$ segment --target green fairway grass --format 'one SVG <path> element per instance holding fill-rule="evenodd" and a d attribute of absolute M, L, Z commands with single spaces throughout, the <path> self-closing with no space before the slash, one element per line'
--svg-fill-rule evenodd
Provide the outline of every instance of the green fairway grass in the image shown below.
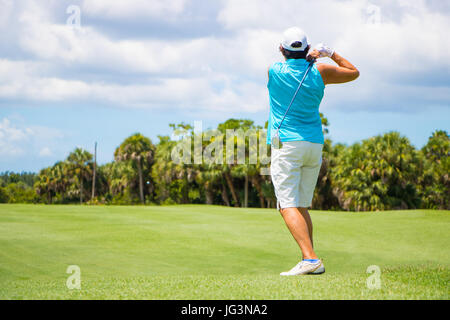
<path fill-rule="evenodd" d="M 300 252 L 276 210 L 270 209 L 242 209 L 213 206 L 88 206 L 0 205 L 0 299 L 449 299 L 450 261 L 450 211 L 425 210 L 360 213 L 313 211 L 315 249 L 324 261 L 327 272 L 323 275 L 282 278 L 279 273 L 290 269 L 300 260 Z M 75 264 L 81 268 L 81 290 L 70 290 L 66 287 L 67 267 Z M 380 289 L 369 289 L 365 281 L 374 274 L 367 273 L 367 268 L 373 265 L 380 267 Z"/>

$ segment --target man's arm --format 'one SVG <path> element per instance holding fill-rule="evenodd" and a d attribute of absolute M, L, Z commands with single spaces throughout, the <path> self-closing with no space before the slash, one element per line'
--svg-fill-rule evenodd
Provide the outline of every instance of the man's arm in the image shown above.
<path fill-rule="evenodd" d="M 333 84 L 344 83 L 352 81 L 358 78 L 360 74 L 357 68 L 354 66 L 347 60 L 335 52 L 331 58 L 339 66 L 335 66 L 326 64 L 318 64 L 317 67 L 322 76 L 323 80 L 325 84 Z"/>
<path fill-rule="evenodd" d="M 322 76 L 324 84 L 333 84 L 344 83 L 352 81 L 358 78 L 360 74 L 357 68 L 347 60 L 343 57 L 329 48 L 319 44 L 319 49 L 314 49 L 309 55 L 309 57 L 317 59 L 318 58 L 328 56 L 339 66 L 335 66 L 327 64 L 318 64 L 317 67 Z"/>

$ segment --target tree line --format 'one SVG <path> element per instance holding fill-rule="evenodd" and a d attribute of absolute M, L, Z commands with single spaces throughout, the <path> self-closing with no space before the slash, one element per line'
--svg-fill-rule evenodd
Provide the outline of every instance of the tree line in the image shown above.
<path fill-rule="evenodd" d="M 260 161 L 249 163 L 251 145 L 249 137 L 232 137 L 233 141 L 222 142 L 217 140 L 226 155 L 226 148 L 238 150 L 240 142 L 245 144 L 245 164 L 235 159 L 221 163 L 185 163 L 173 160 L 173 151 L 179 141 L 168 136 L 159 136 L 156 144 L 139 132 L 125 139 L 115 150 L 114 161 L 96 167 L 92 153 L 77 147 L 67 158 L 37 173 L 18 173 L 7 172 L 0 175 L 0 203 L 35 203 L 58 204 L 78 203 L 123 205 L 142 204 L 212 204 L 239 207 L 276 208 L 276 201 L 270 175 L 260 175 L 265 164 Z M 349 146 L 342 144 L 334 144 L 327 138 L 324 145 L 323 160 L 312 205 L 313 209 L 361 211 L 426 208 L 435 209 L 450 209 L 450 184 L 449 180 L 450 164 L 450 137 L 446 131 L 437 130 L 430 136 L 426 145 L 420 149 L 416 149 L 407 138 L 396 132 L 390 132 L 367 139 Z M 228 130 L 255 131 L 260 142 L 264 138 L 260 133 L 263 128 L 246 119 L 230 119 L 199 135 L 210 135 L 212 140 L 202 139 L 202 151 L 208 150 L 213 140 L 225 135 Z M 190 124 L 170 124 L 173 132 L 193 140 L 198 134 Z M 328 133 L 328 120 L 321 114 L 324 133 Z"/>

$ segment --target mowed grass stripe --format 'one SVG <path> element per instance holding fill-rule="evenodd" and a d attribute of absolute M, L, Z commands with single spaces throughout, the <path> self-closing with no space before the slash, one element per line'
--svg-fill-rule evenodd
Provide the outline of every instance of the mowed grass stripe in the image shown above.
<path fill-rule="evenodd" d="M 201 299 L 256 298 L 260 299 L 335 298 L 448 298 L 449 269 L 450 263 L 449 212 L 428 210 L 357 213 L 313 211 L 315 246 L 318 253 L 325 261 L 327 273 L 323 276 L 280 279 L 279 272 L 290 268 L 300 259 L 298 250 L 277 211 L 266 209 L 241 209 L 212 206 L 56 206 L 34 205 L 0 205 L 0 298 L 14 299 L 27 298 L 146 298 Z M 83 287 L 79 292 L 69 291 L 65 286 L 67 265 L 81 266 Z M 368 290 L 365 284 L 368 276 L 366 270 L 371 264 L 381 267 L 384 284 L 381 290 Z M 322 290 L 319 295 L 314 288 Z"/>

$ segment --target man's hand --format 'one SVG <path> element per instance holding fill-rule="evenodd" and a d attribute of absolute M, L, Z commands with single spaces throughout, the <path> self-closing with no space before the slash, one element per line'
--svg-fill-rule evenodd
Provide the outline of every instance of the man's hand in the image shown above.
<path fill-rule="evenodd" d="M 309 61 L 313 60 L 311 59 L 316 59 L 320 58 L 327 57 L 331 58 L 333 56 L 334 52 L 334 50 L 327 46 L 322 43 L 320 43 L 308 54 L 307 59 Z"/>
<path fill-rule="evenodd" d="M 316 59 L 320 58 L 320 52 L 318 50 L 314 49 L 313 50 L 309 52 L 306 58 L 307 61 L 310 62 L 314 60 L 318 60 Z"/>

